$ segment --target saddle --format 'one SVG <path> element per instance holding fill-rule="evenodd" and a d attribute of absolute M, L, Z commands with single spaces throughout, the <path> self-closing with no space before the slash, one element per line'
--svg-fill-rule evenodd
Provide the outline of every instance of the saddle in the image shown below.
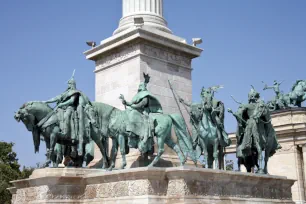
<path fill-rule="evenodd" d="M 145 115 L 136 110 L 132 109 L 131 110 L 127 110 L 128 112 L 128 119 L 129 119 L 127 124 L 126 131 L 131 132 L 140 137 L 140 138 L 144 138 L 147 134 L 148 136 L 149 137 L 153 137 L 154 127 L 154 119 L 149 115 Z"/>

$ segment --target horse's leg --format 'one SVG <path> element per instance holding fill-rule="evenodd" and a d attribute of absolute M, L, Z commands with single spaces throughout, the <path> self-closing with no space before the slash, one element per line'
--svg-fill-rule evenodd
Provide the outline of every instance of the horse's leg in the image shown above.
<path fill-rule="evenodd" d="M 219 138 L 217 138 L 214 140 L 213 151 L 213 155 L 215 163 L 214 169 L 219 169 Z"/>
<path fill-rule="evenodd" d="M 103 146 L 102 139 L 103 139 L 102 137 L 104 136 L 101 136 L 97 133 L 93 131 L 91 131 L 91 137 L 94 142 L 95 142 L 99 149 L 102 155 L 102 160 L 103 164 L 102 166 L 103 168 L 107 168 L 108 167 L 107 156 L 105 149 Z"/>
<path fill-rule="evenodd" d="M 169 147 L 175 151 L 179 157 L 180 161 L 180 165 L 183 166 L 185 164 L 186 160 L 185 156 L 182 153 L 178 145 L 175 143 L 174 142 L 171 138 L 171 135 L 170 135 L 166 138 L 165 142 L 167 145 Z"/>
<path fill-rule="evenodd" d="M 153 167 L 159 160 L 164 152 L 164 145 L 165 141 L 163 137 L 162 139 L 162 135 L 159 135 L 159 137 L 157 139 L 158 152 L 157 155 L 148 167 Z"/>
<path fill-rule="evenodd" d="M 256 147 L 258 154 L 258 163 L 259 167 L 258 168 L 257 173 L 262 174 L 264 174 L 264 171 L 262 167 L 263 158 L 262 151 L 258 142 L 256 142 Z"/>
<path fill-rule="evenodd" d="M 208 159 L 207 160 L 208 164 L 208 168 L 211 168 L 212 170 L 213 166 L 213 163 L 214 159 L 213 154 L 213 150 L 211 149 L 209 150 L 208 151 Z"/>
<path fill-rule="evenodd" d="M 241 158 L 238 158 L 237 162 L 238 166 L 238 167 L 237 171 L 240 172 L 241 172 Z"/>
<path fill-rule="evenodd" d="M 50 135 L 50 157 L 52 157 L 54 153 L 55 146 L 57 142 L 58 132 L 59 134 L 60 130 L 58 126 L 54 126 Z"/>
<path fill-rule="evenodd" d="M 54 156 L 53 167 L 56 168 L 57 168 L 62 161 L 62 155 L 63 157 L 62 152 L 62 145 L 61 145 L 57 143 L 55 146 L 55 152 L 54 150 L 55 155 Z"/>
<path fill-rule="evenodd" d="M 157 124 L 155 128 L 155 134 L 157 139 L 157 143 L 158 151 L 157 155 L 148 167 L 153 167 L 159 160 L 164 152 L 164 148 L 165 140 L 168 138 L 166 137 L 171 137 L 172 119 L 169 117 L 163 117 L 159 120 L 158 118 L 157 120 Z"/>
<path fill-rule="evenodd" d="M 49 167 L 49 166 L 51 163 L 51 159 L 50 144 L 50 138 L 46 138 L 45 136 L 46 151 L 46 161 L 43 165 L 43 167 Z"/>
<path fill-rule="evenodd" d="M 265 160 L 264 169 L 264 173 L 267 174 L 268 174 L 268 165 L 269 155 L 269 151 L 265 150 L 265 155 L 264 162 Z"/>
<path fill-rule="evenodd" d="M 223 147 L 219 146 L 221 148 L 217 148 L 219 149 L 218 159 L 219 157 L 219 169 L 225 170 L 226 169 L 225 166 L 224 160 L 225 154 L 224 156 L 224 151 Z"/>
<path fill-rule="evenodd" d="M 205 144 L 204 140 L 203 139 L 199 137 L 199 140 L 203 150 L 204 156 L 204 162 L 205 164 L 204 168 L 208 168 L 208 150 L 206 145 Z"/>
<path fill-rule="evenodd" d="M 118 149 L 118 142 L 116 138 L 112 138 L 112 142 L 111 157 L 111 163 L 108 169 L 106 170 L 111 171 L 112 171 L 113 168 L 115 168 L 115 163 L 117 155 Z"/>
<path fill-rule="evenodd" d="M 125 139 L 123 135 L 121 134 L 119 134 L 118 139 L 120 150 L 122 158 L 122 163 L 120 168 L 123 169 L 125 168 L 127 164 L 126 162 L 126 158 L 125 153 L 126 155 L 125 144 Z"/>

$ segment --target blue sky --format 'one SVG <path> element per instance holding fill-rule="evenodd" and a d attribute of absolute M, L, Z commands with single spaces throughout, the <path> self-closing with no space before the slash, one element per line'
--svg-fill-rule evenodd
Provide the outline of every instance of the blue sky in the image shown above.
<path fill-rule="evenodd" d="M 0 80 L 1 99 L 0 140 L 16 142 L 15 148 L 21 164 L 29 166 L 44 161 L 44 148 L 41 148 L 41 153 L 35 155 L 31 135 L 22 124 L 18 124 L 13 118 L 14 112 L 25 102 L 33 100 L 46 100 L 57 95 L 66 89 L 66 83 L 74 69 L 76 69 L 77 86 L 94 101 L 94 63 L 85 59 L 83 52 L 88 48 L 84 41 L 91 40 L 100 41 L 110 36 L 117 27 L 121 14 L 121 0 L 99 0 L 83 1 L 79 0 L 53 1 L 44 1 L 32 0 L 22 1 L 12 0 L 8 1 L 2 0 L 0 7 L 0 67 L 1 71 Z M 305 79 L 306 41 L 306 0 L 300 0 L 291 1 L 285 0 L 261 0 L 253 1 L 237 0 L 229 1 L 187 0 L 164 0 L 164 13 L 170 29 L 177 35 L 185 38 L 190 42 L 193 37 L 203 37 L 203 44 L 199 46 L 204 49 L 202 56 L 193 61 L 193 100 L 198 102 L 201 87 L 222 84 L 225 88 L 215 95 L 224 102 L 227 108 L 238 108 L 229 95 L 234 95 L 238 100 L 247 101 L 247 94 L 252 83 L 262 94 L 263 98 L 267 100 L 273 97 L 273 91 L 262 92 L 263 85 L 261 81 L 272 83 L 274 79 L 285 81 L 281 87 L 286 93 L 296 79 Z M 235 132 L 236 121 L 232 116 L 226 115 L 226 131 Z"/>

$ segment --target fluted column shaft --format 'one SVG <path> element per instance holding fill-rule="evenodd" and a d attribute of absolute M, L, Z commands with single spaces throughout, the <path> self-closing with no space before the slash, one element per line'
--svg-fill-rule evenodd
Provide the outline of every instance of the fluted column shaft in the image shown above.
<path fill-rule="evenodd" d="M 123 0 L 123 17 L 135 13 L 141 13 L 146 12 L 153 13 L 157 15 L 163 16 L 163 0 Z"/>
<path fill-rule="evenodd" d="M 137 17 L 142 17 L 144 21 L 144 27 L 148 29 L 155 29 L 168 33 L 172 33 L 170 29 L 167 27 L 167 23 L 165 19 L 163 17 L 163 0 L 122 0 L 122 15 L 123 15 L 119 23 L 119 27 L 114 31 L 114 35 L 117 34 L 134 26 L 134 18 Z"/>

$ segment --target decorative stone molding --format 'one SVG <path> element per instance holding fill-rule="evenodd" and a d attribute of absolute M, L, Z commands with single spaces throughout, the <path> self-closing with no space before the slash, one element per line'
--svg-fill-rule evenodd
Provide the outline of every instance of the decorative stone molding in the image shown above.
<path fill-rule="evenodd" d="M 101 70 L 114 65 L 125 61 L 131 58 L 139 55 L 143 55 L 155 58 L 162 61 L 169 63 L 169 68 L 173 63 L 172 67 L 177 66 L 186 68 L 191 69 L 191 58 L 190 58 L 179 52 L 169 48 L 159 46 L 155 44 L 151 44 L 147 43 L 143 44 L 136 43 L 125 45 L 122 49 L 118 50 L 114 50 L 106 56 L 101 56 L 96 62 L 96 68 L 95 72 L 99 72 Z M 174 67 L 177 69 L 179 67 Z"/>
<path fill-rule="evenodd" d="M 174 50 L 167 48 L 162 48 L 156 45 L 154 46 L 146 43 L 141 45 L 141 49 L 142 53 L 148 56 L 157 58 L 157 59 L 166 61 L 167 62 L 181 66 L 190 68 L 191 66 L 191 59 L 179 52 L 175 52 Z"/>
<path fill-rule="evenodd" d="M 104 56 L 96 61 L 96 72 L 97 72 L 102 69 L 115 64 L 118 63 L 119 63 L 132 57 L 140 53 L 140 45 L 138 44 L 128 44 L 121 49 L 112 51 L 111 53 L 106 56 Z"/>
<path fill-rule="evenodd" d="M 17 190 L 11 192 L 14 194 L 12 202 L 17 204 L 21 203 L 25 204 L 34 202 L 55 203 L 71 202 L 84 203 L 98 202 L 103 203 L 108 203 L 119 202 L 122 198 L 128 203 L 141 199 L 146 195 L 146 200 L 140 203 L 152 203 L 156 199 L 161 202 L 170 203 L 176 203 L 180 200 L 184 199 L 184 203 L 190 203 L 200 199 L 209 201 L 212 200 L 217 200 L 221 203 L 231 202 L 236 199 L 244 202 L 253 203 L 293 203 L 291 199 L 291 187 L 295 181 L 281 177 L 250 174 L 185 167 L 177 168 L 141 168 L 108 172 L 101 170 L 99 174 L 89 170 L 87 176 L 86 174 L 74 177 L 62 176 L 64 169 L 52 169 L 54 177 L 46 176 L 12 182 Z M 42 175 L 48 175 L 49 169 L 39 170 Z M 72 174 L 75 169 L 68 169 Z M 39 175 L 35 171 L 34 174 Z"/>

